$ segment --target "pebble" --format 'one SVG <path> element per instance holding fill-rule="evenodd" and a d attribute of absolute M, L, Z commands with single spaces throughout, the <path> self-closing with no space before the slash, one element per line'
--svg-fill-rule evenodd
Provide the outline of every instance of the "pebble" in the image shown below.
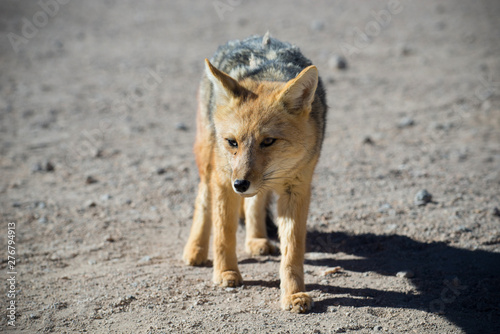
<path fill-rule="evenodd" d="M 328 66 L 332 69 L 338 69 L 343 70 L 347 69 L 347 61 L 343 56 L 337 55 L 335 55 L 331 57 L 328 62 Z"/>
<path fill-rule="evenodd" d="M 44 216 L 43 216 L 38 219 L 38 223 L 42 224 L 46 224 L 48 221 L 46 217 Z"/>
<path fill-rule="evenodd" d="M 398 128 L 405 128 L 410 127 L 414 125 L 415 125 L 415 121 L 412 118 L 406 117 L 402 119 L 401 119 L 398 124 Z"/>
<path fill-rule="evenodd" d="M 325 25 L 324 21 L 320 20 L 315 20 L 313 21 L 312 21 L 310 26 L 312 30 L 316 31 L 320 31 L 324 30 L 325 26 Z"/>
<path fill-rule="evenodd" d="M 494 207 L 492 211 L 493 216 L 498 217 L 500 218 L 500 210 L 496 207 Z"/>
<path fill-rule="evenodd" d="M 88 184 L 93 184 L 98 182 L 99 181 L 92 176 L 87 176 L 85 183 Z"/>
<path fill-rule="evenodd" d="M 89 200 L 85 202 L 85 207 L 91 208 L 96 207 L 96 203 L 94 201 L 90 200 Z"/>
<path fill-rule="evenodd" d="M 151 257 L 149 256 L 145 256 L 143 257 L 138 261 L 141 263 L 146 263 L 151 261 Z"/>
<path fill-rule="evenodd" d="M 370 136 L 366 136 L 366 138 L 365 136 L 362 142 L 363 144 L 374 145 L 375 143 L 371 137 Z"/>
<path fill-rule="evenodd" d="M 333 268 L 330 268 L 326 270 L 322 273 L 323 276 L 327 276 L 328 275 L 337 273 L 342 271 L 343 269 L 342 267 L 338 266 L 337 266 Z"/>
<path fill-rule="evenodd" d="M 401 271 L 396 274 L 397 277 L 404 278 L 413 278 L 415 276 L 414 272 L 413 272 L 409 270 L 407 271 Z"/>
<path fill-rule="evenodd" d="M 99 198 L 103 201 L 106 201 L 111 199 L 112 197 L 112 196 L 108 194 L 105 194 L 103 195 Z"/>
<path fill-rule="evenodd" d="M 383 327 L 379 325 L 377 326 L 376 326 L 372 329 L 375 331 L 382 331 L 383 329 Z"/>
<path fill-rule="evenodd" d="M 41 172 L 43 171 L 43 167 L 42 167 L 41 163 L 37 163 L 33 165 L 31 171 L 34 172 Z"/>
<path fill-rule="evenodd" d="M 32 166 L 32 172 L 52 172 L 55 170 L 55 166 L 52 162 L 48 161 L 46 161 L 42 163 L 39 162 Z"/>
<path fill-rule="evenodd" d="M 425 189 L 421 190 L 415 195 L 414 201 L 415 205 L 420 206 L 424 206 L 428 203 L 432 201 L 432 195 Z"/>
<path fill-rule="evenodd" d="M 385 213 L 389 211 L 389 210 L 393 208 L 392 207 L 389 203 L 384 203 L 386 204 L 381 205 L 378 210 L 379 213 Z"/>
<path fill-rule="evenodd" d="M 42 201 L 36 203 L 36 207 L 42 209 L 46 208 L 46 203 Z"/>
<path fill-rule="evenodd" d="M 182 122 L 179 122 L 175 124 L 175 129 L 181 131 L 187 131 L 188 129 L 187 125 L 186 124 Z"/>
<path fill-rule="evenodd" d="M 46 161 L 44 167 L 45 171 L 50 172 L 55 170 L 55 168 L 54 164 L 49 161 Z"/>
<path fill-rule="evenodd" d="M 332 312 L 336 312 L 338 311 L 337 307 L 333 306 L 328 306 L 327 308 L 327 312 L 334 313 Z"/>
<path fill-rule="evenodd" d="M 91 260 L 88 260 L 88 264 L 91 265 L 96 265 L 97 263 L 97 261 L 93 259 L 89 259 Z"/>
<path fill-rule="evenodd" d="M 402 56 L 408 56 L 414 53 L 414 51 L 410 46 L 403 44 L 401 45 L 399 45 L 398 50 L 399 55 Z"/>
<path fill-rule="evenodd" d="M 115 240 L 111 235 L 107 235 L 105 238 L 105 241 L 110 242 L 114 242 Z"/>

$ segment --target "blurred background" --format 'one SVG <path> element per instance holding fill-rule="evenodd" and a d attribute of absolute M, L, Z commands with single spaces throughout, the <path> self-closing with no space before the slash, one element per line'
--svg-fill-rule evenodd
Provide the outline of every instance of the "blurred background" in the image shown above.
<path fill-rule="evenodd" d="M 227 330 L 257 332 L 267 328 L 307 331 L 355 331 L 493 333 L 499 320 L 500 182 L 500 2 L 496 1 L 251 1 L 229 0 L 203 1 L 91 1 L 49 0 L 27 1 L 3 0 L 0 4 L 0 194 L 1 227 L 12 221 L 17 222 L 20 250 L 18 327 L 25 331 L 60 332 L 65 325 L 75 331 L 114 332 L 216 331 L 224 323 Z M 192 149 L 195 133 L 196 93 L 205 58 L 209 58 L 222 43 L 268 32 L 275 38 L 295 44 L 316 65 L 325 84 L 329 109 L 326 137 L 316 175 L 309 218 L 310 233 L 306 268 L 308 288 L 317 300 L 315 313 L 295 324 L 295 318 L 278 310 L 277 258 L 254 260 L 245 255 L 241 241 L 239 254 L 250 294 L 231 295 L 210 286 L 211 268 L 186 268 L 179 257 L 189 230 L 198 179 Z M 344 272 L 333 277 L 321 276 L 323 270 L 341 263 Z M 8 236 L 1 232 L 2 245 Z M 200 317 L 212 320 L 199 324 Z"/>

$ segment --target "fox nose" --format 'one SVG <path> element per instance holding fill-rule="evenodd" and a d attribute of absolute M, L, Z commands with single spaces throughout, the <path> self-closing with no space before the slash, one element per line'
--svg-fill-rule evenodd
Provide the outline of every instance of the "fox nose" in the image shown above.
<path fill-rule="evenodd" d="M 248 190 L 248 189 L 250 186 L 250 182 L 246 180 L 240 180 L 238 179 L 234 181 L 234 187 L 238 192 L 243 193 Z"/>

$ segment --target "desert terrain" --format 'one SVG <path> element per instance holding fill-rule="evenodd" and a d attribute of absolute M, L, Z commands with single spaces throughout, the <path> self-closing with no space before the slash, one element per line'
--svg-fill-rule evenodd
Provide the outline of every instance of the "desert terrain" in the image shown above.
<path fill-rule="evenodd" d="M 1 332 L 9 333 L 500 333 L 500 1 L 295 1 L 135 1 L 3 0 L 0 4 L 0 157 Z M 305 271 L 306 287 L 316 302 L 311 312 L 300 316 L 279 309 L 279 256 L 251 257 L 244 252 L 244 228 L 238 231 L 238 258 L 245 285 L 236 289 L 213 286 L 211 267 L 186 267 L 182 261 L 182 250 L 189 233 L 198 179 L 192 148 L 195 136 L 196 93 L 205 58 L 210 57 L 221 43 L 268 32 L 275 38 L 295 44 L 316 65 L 327 90 L 328 120 L 322 155 L 315 174 L 309 219 Z"/>

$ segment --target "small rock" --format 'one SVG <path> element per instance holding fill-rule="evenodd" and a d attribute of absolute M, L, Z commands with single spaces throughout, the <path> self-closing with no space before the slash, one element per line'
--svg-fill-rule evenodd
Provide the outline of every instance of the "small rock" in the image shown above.
<path fill-rule="evenodd" d="M 328 61 L 328 66 L 332 69 L 338 69 L 343 70 L 347 69 L 347 61 L 343 56 L 337 55 L 333 55 Z"/>
<path fill-rule="evenodd" d="M 38 201 L 40 202 L 36 202 L 36 206 L 37 208 L 42 209 L 46 208 L 46 203 L 42 201 Z"/>
<path fill-rule="evenodd" d="M 52 305 L 52 308 L 59 310 L 64 309 L 68 307 L 68 304 L 65 302 L 57 302 Z"/>
<path fill-rule="evenodd" d="M 327 308 L 327 312 L 334 313 L 332 312 L 336 312 L 338 311 L 337 307 L 330 305 L 332 306 L 328 306 Z"/>
<path fill-rule="evenodd" d="M 343 269 L 342 267 L 338 266 L 337 266 L 333 268 L 330 268 L 326 270 L 322 273 L 323 276 L 327 276 L 328 275 L 337 273 L 342 271 Z"/>
<path fill-rule="evenodd" d="M 112 196 L 108 194 L 105 194 L 100 197 L 101 201 L 106 201 L 111 199 L 112 197 Z"/>
<path fill-rule="evenodd" d="M 310 26 L 312 30 L 316 31 L 320 31 L 324 30 L 325 26 L 325 25 L 324 21 L 319 20 L 315 20 L 313 21 L 312 21 Z"/>
<path fill-rule="evenodd" d="M 414 201 L 415 205 L 420 206 L 424 206 L 428 203 L 432 201 L 432 195 L 425 189 L 421 190 L 415 195 Z"/>
<path fill-rule="evenodd" d="M 31 171 L 35 173 L 36 172 L 53 172 L 55 169 L 55 167 L 53 163 L 49 161 L 44 161 L 46 162 L 42 163 L 39 162 L 33 165 Z"/>
<path fill-rule="evenodd" d="M 88 184 L 93 184 L 98 182 L 99 181 L 92 176 L 87 176 L 85 183 Z"/>
<path fill-rule="evenodd" d="M 187 131 L 188 129 L 187 125 L 186 124 L 182 122 L 179 122 L 175 124 L 175 129 L 181 131 Z"/>
<path fill-rule="evenodd" d="M 404 278 L 412 278 L 416 275 L 411 271 L 410 270 L 406 271 L 401 271 L 396 274 L 397 277 Z"/>
<path fill-rule="evenodd" d="M 492 212 L 493 216 L 498 217 L 500 218 L 500 210 L 496 207 L 494 208 L 493 208 Z"/>
<path fill-rule="evenodd" d="M 38 219 L 38 223 L 42 224 L 46 224 L 48 221 L 46 217 L 44 216 L 43 216 Z"/>
<path fill-rule="evenodd" d="M 381 205 L 378 210 L 379 213 L 385 213 L 389 211 L 389 210 L 393 208 L 392 207 L 389 203 L 384 203 L 386 204 Z"/>
<path fill-rule="evenodd" d="M 120 298 L 118 301 L 113 304 L 114 307 L 125 306 L 129 305 L 133 300 L 136 300 L 136 297 L 132 295 L 128 295 L 130 296 Z"/>
<path fill-rule="evenodd" d="M 14 202 L 13 204 L 12 202 L 12 207 L 17 208 L 21 207 L 22 205 L 22 203 L 18 202 Z"/>
<path fill-rule="evenodd" d="M 105 241 L 110 242 L 114 242 L 115 240 L 111 235 L 107 235 L 105 239 Z"/>
<path fill-rule="evenodd" d="M 375 144 L 371 137 L 370 136 L 366 136 L 366 138 L 365 136 L 362 142 L 364 144 L 373 145 Z"/>
<path fill-rule="evenodd" d="M 383 329 L 383 327 L 379 325 L 377 326 L 376 326 L 372 329 L 375 331 L 382 331 Z"/>
<path fill-rule="evenodd" d="M 35 173 L 36 172 L 42 172 L 43 170 L 42 164 L 41 163 L 37 163 L 32 166 L 31 171 Z"/>
<path fill-rule="evenodd" d="M 408 117 L 404 117 L 406 118 L 401 119 L 399 123 L 398 124 L 398 128 L 405 128 L 413 126 L 415 123 L 413 119 Z"/>
<path fill-rule="evenodd" d="M 89 259 L 91 260 L 88 260 L 88 264 L 91 265 L 96 265 L 97 263 L 97 261 L 93 259 Z"/>
<path fill-rule="evenodd" d="M 229 287 L 225 288 L 226 293 L 227 292 L 231 292 L 232 293 L 236 292 L 237 289 L 233 287 Z"/>
<path fill-rule="evenodd" d="M 161 167 L 157 169 L 156 172 L 158 175 L 162 175 L 162 174 L 166 173 L 167 169 L 162 167 Z"/>
<path fill-rule="evenodd" d="M 402 56 L 408 56 L 414 53 L 414 51 L 410 46 L 403 44 L 399 46 L 398 51 L 399 55 Z"/>
<path fill-rule="evenodd" d="M 462 225 L 457 227 L 453 230 L 457 233 L 467 233 L 472 232 L 472 230 L 464 225 Z"/>
<path fill-rule="evenodd" d="M 132 200 L 131 199 L 127 199 L 125 202 L 126 205 L 128 205 L 132 204 Z"/>
<path fill-rule="evenodd" d="M 146 263 L 151 261 L 151 257 L 149 256 L 146 256 L 142 257 L 139 261 L 139 263 Z"/>
<path fill-rule="evenodd" d="M 55 167 L 53 163 L 49 161 L 46 161 L 44 167 L 46 172 L 51 172 L 55 170 Z"/>
<path fill-rule="evenodd" d="M 104 153 L 103 149 L 98 149 L 94 151 L 94 157 L 99 158 L 103 157 Z"/>
<path fill-rule="evenodd" d="M 91 208 L 96 207 L 96 203 L 94 201 L 90 200 L 89 200 L 85 202 L 85 207 Z"/>

